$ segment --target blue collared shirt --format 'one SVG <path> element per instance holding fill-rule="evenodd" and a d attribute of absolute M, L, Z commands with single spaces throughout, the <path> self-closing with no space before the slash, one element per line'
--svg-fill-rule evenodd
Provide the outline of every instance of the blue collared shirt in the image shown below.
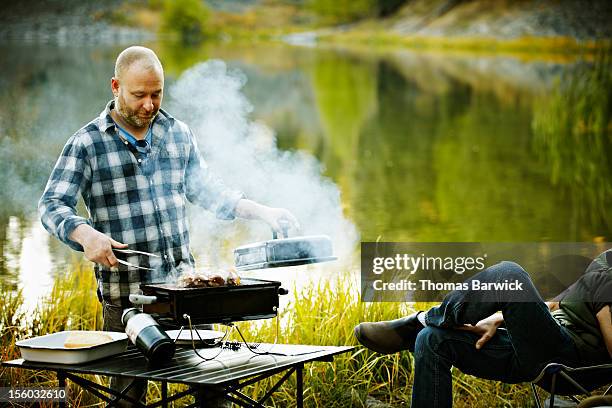
<path fill-rule="evenodd" d="M 121 136 L 141 155 L 146 159 L 149 155 L 152 141 L 152 126 L 149 126 L 145 138 L 141 140 L 137 139 L 131 134 L 114 121 L 115 125 L 117 128 Z"/>

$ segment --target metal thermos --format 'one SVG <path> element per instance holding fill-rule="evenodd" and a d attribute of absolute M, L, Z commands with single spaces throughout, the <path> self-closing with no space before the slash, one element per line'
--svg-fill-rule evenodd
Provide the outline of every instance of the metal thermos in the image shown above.
<path fill-rule="evenodd" d="M 175 351 L 175 344 L 157 322 L 148 314 L 142 312 L 136 308 L 124 309 L 122 316 L 122 321 L 125 326 L 125 331 L 131 341 L 145 356 L 151 363 L 161 363 L 169 361 L 173 358 Z"/>

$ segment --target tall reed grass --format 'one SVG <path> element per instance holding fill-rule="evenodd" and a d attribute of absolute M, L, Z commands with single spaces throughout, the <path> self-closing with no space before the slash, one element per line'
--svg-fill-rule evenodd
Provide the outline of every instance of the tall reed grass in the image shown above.
<path fill-rule="evenodd" d="M 374 353 L 358 346 L 353 352 L 339 355 L 331 363 L 323 362 L 307 364 L 304 373 L 305 407 L 372 407 L 373 399 L 394 406 L 409 406 L 412 380 L 412 357 L 408 352 L 385 356 Z M 347 274 L 334 282 L 323 282 L 311 285 L 301 292 L 293 291 L 291 303 L 281 313 L 279 342 L 319 345 L 357 345 L 352 333 L 353 328 L 358 322 L 392 319 L 424 306 L 396 303 L 363 303 L 359 301 L 356 285 Z M 76 263 L 73 270 L 65 275 L 57 277 L 52 292 L 42 300 L 34 313 L 26 314 L 20 308 L 22 301 L 21 294 L 3 291 L 4 295 L 0 310 L 1 356 L 3 361 L 20 357 L 14 343 L 18 339 L 70 329 L 101 329 L 101 309 L 95 294 L 95 282 L 92 271 Z M 455 371 L 453 387 L 456 407 L 530 406 L 527 385 L 510 385 L 478 379 Z M 56 386 L 54 373 L 2 368 L 0 372 L 0 386 Z M 238 323 L 239 328 L 249 341 L 273 342 L 276 334 L 276 321 L 270 320 Z M 270 407 L 295 407 L 295 376 L 291 377 L 273 396 L 269 403 Z M 103 406 L 99 400 L 71 385 L 69 392 L 73 406 Z M 279 376 L 246 388 L 251 397 L 262 397 Z M 149 382 L 148 402 L 159 400 L 161 393 L 158 383 Z M 178 407 L 189 404 L 192 400 L 185 398 L 172 405 Z M 95 382 L 106 383 L 107 379 L 89 375 Z M 170 394 L 183 387 L 178 385 L 171 387 Z"/>
<path fill-rule="evenodd" d="M 52 333 L 64 330 L 100 330 L 102 326 L 101 311 L 101 306 L 97 299 L 95 292 L 96 284 L 93 278 L 93 272 L 79 263 L 75 262 L 71 272 L 57 277 L 49 295 L 41 300 L 33 311 L 24 311 L 22 307 L 23 299 L 21 292 L 14 292 L 1 288 L 3 298 L 0 304 L 0 357 L 2 361 L 15 359 L 20 357 L 18 349 L 14 343 L 20 339 Z M 0 371 L 0 387 L 17 386 L 31 386 L 52 387 L 57 386 L 55 374 L 50 372 L 10 369 L 2 367 Z M 73 406 L 82 406 L 97 402 L 90 396 L 84 393 L 72 384 L 69 389 Z M 89 375 L 88 377 L 102 383 L 103 379 Z"/>

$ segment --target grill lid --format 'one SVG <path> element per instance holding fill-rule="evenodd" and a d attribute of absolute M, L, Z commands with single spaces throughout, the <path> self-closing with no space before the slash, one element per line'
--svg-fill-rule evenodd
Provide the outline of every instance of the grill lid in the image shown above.
<path fill-rule="evenodd" d="M 325 235 L 304 236 L 288 238 L 286 230 L 282 232 L 285 238 L 278 238 L 273 233 L 273 239 L 267 241 L 259 242 L 239 247 L 234 250 L 234 257 L 236 269 L 240 271 L 280 267 L 293 266 L 330 261 L 338 259 L 333 254 L 333 249 L 331 239 Z"/>

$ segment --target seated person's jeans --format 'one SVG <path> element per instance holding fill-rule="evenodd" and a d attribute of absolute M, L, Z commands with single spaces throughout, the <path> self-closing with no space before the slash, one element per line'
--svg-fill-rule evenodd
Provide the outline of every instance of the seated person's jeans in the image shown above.
<path fill-rule="evenodd" d="M 451 365 L 464 372 L 478 377 L 512 383 L 532 381 L 548 362 L 559 362 L 574 366 L 580 360 L 573 341 L 565 329 L 553 317 L 534 286 L 529 276 L 518 264 L 511 262 L 501 262 L 477 274 L 469 280 L 477 279 L 482 282 L 500 282 L 517 280 L 523 284 L 523 290 L 514 292 L 465 290 L 450 292 L 440 305 L 427 311 L 425 317 L 427 325 L 417 336 L 414 353 L 415 362 L 412 407 L 452 407 Z M 452 328 L 466 324 L 474 324 L 498 311 L 502 311 L 506 328 L 498 328 L 496 335 L 479 350 L 474 347 L 480 336 L 474 333 Z"/>

